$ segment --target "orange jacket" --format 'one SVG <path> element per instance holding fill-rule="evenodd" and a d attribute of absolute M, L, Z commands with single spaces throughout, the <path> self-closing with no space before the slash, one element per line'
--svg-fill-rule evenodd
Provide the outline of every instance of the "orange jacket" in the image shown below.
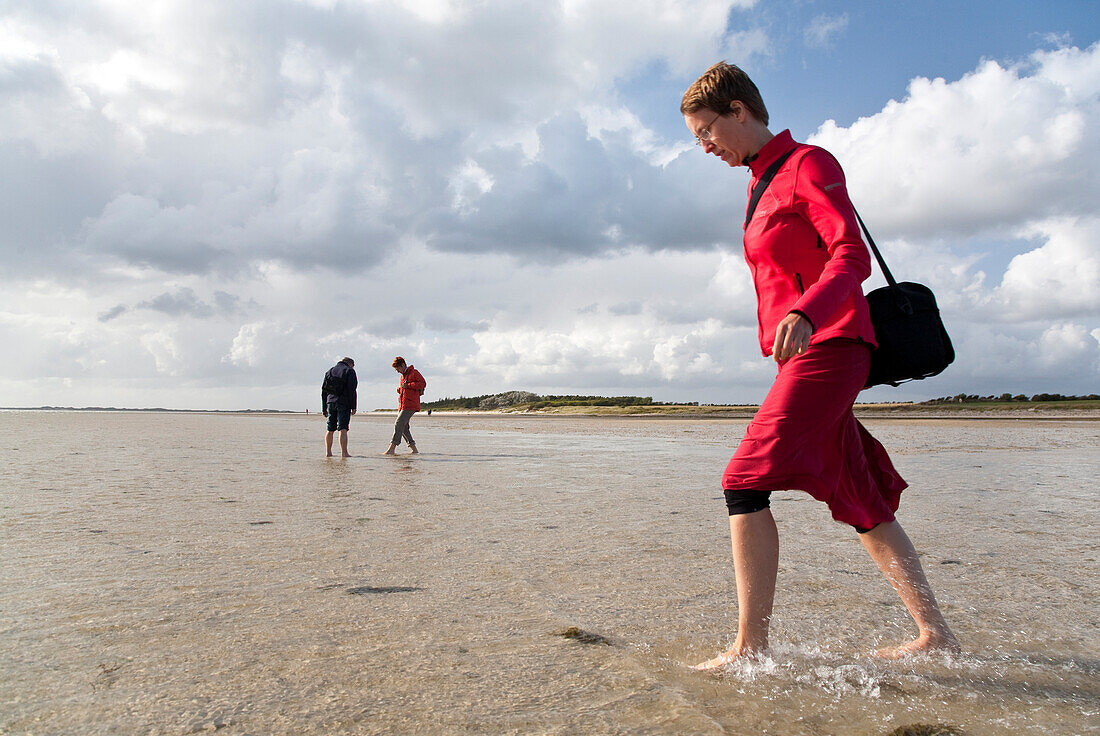
<path fill-rule="evenodd" d="M 405 372 L 401 375 L 400 384 L 397 390 L 399 395 L 399 410 L 406 410 L 419 411 L 421 407 L 420 397 L 426 386 L 426 382 L 422 375 L 412 365 L 408 365 Z"/>

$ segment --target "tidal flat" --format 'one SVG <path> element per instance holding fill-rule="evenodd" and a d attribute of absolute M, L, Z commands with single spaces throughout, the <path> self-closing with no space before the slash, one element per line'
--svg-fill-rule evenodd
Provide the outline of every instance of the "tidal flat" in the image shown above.
<path fill-rule="evenodd" d="M 553 416 L 417 414 L 411 425 L 422 454 L 382 458 L 394 417 L 364 413 L 352 418 L 349 459 L 324 459 L 320 416 L 44 411 L 2 411 L 0 432 L 0 734 L 740 734 L 885 736 L 918 723 L 968 735 L 1100 733 L 1100 493 L 1100 422 L 1084 420 L 865 418 L 910 484 L 898 512 L 965 652 L 958 656 L 879 662 L 869 652 L 915 634 L 906 613 L 849 528 L 833 523 L 825 507 L 798 491 L 772 495 L 782 545 L 771 654 L 763 660 L 705 674 L 688 668 L 727 647 L 736 630 L 736 595 L 720 476 L 748 420 Z"/>

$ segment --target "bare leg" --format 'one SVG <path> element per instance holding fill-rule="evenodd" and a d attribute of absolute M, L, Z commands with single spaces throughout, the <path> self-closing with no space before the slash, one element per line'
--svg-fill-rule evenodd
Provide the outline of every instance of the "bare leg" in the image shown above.
<path fill-rule="evenodd" d="M 731 542 L 737 583 L 738 607 L 739 616 L 737 637 L 732 648 L 712 659 L 696 665 L 695 669 L 706 670 L 718 668 L 743 657 L 752 657 L 768 648 L 768 630 L 772 613 L 778 566 L 779 544 L 777 527 L 769 508 L 754 513 L 730 515 Z"/>
<path fill-rule="evenodd" d="M 941 613 L 932 590 L 923 572 L 919 559 L 911 542 L 898 522 L 894 521 L 888 524 L 880 524 L 870 531 L 860 535 L 860 539 L 876 564 L 894 588 L 919 628 L 918 638 L 904 645 L 876 650 L 875 656 L 894 659 L 918 652 L 941 650 L 960 652 L 960 646 Z"/>
<path fill-rule="evenodd" d="M 334 436 L 334 432 L 328 431 L 325 437 L 326 457 L 333 457 L 332 450 Z"/>
<path fill-rule="evenodd" d="M 350 454 L 348 452 L 348 430 L 341 430 L 339 434 L 340 448 L 341 446 L 342 457 L 350 457 Z"/>

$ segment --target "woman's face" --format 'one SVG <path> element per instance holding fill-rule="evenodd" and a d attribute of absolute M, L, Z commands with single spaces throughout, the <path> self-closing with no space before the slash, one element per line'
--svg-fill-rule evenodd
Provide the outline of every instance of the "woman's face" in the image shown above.
<path fill-rule="evenodd" d="M 699 142 L 705 152 L 719 157 L 731 167 L 741 166 L 743 161 L 750 153 L 744 123 L 745 113 L 741 107 L 726 115 L 718 115 L 715 111 L 706 108 L 684 115 L 686 125 Z"/>

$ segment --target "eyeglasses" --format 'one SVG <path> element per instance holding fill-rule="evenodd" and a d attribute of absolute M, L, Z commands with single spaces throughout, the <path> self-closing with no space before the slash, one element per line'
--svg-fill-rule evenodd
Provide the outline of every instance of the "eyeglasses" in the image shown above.
<path fill-rule="evenodd" d="M 710 127 L 721 117 L 721 113 L 718 113 L 706 127 L 702 128 L 696 136 L 696 145 L 703 146 L 711 140 L 711 134 Z"/>

